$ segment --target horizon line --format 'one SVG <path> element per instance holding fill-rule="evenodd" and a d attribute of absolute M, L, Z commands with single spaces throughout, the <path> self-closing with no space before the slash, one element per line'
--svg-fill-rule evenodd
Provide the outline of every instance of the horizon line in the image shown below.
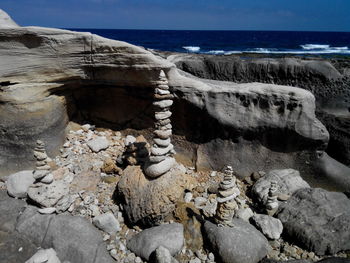
<path fill-rule="evenodd" d="M 82 27 L 63 27 L 59 29 L 72 29 L 97 30 L 95 29 L 102 30 L 131 30 L 158 31 L 227 31 L 253 31 L 274 32 L 311 32 L 320 33 L 318 32 L 327 33 L 350 33 L 350 31 L 333 31 L 313 30 L 284 30 L 264 29 L 265 30 L 257 29 L 149 29 L 129 28 L 104 28 L 96 27 L 98 28 Z"/>

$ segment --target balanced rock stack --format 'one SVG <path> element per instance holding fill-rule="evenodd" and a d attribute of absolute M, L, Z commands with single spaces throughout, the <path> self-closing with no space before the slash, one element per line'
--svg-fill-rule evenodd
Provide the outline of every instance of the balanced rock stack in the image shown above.
<path fill-rule="evenodd" d="M 157 84 L 154 91 L 154 96 L 155 100 L 153 104 L 155 108 L 155 129 L 154 133 L 153 144 L 151 148 L 151 152 L 149 160 L 145 167 L 145 171 L 146 175 L 153 178 L 158 177 L 163 174 L 169 171 L 176 163 L 175 159 L 173 157 L 174 152 L 174 147 L 171 143 L 172 127 L 170 118 L 172 114 L 170 108 L 173 103 L 173 95 L 170 93 L 167 79 L 164 71 L 160 71 L 159 80 L 155 83 Z"/>
<path fill-rule="evenodd" d="M 271 216 L 274 215 L 278 208 L 279 204 L 277 199 L 278 197 L 277 187 L 277 183 L 276 181 L 272 181 L 270 186 L 266 203 L 266 210 L 267 214 Z"/>
<path fill-rule="evenodd" d="M 240 192 L 236 185 L 236 178 L 233 174 L 233 170 L 231 166 L 227 166 L 225 170 L 225 174 L 223 180 L 220 184 L 219 189 L 219 195 L 217 199 L 218 203 L 215 219 L 216 223 L 220 225 L 233 226 L 232 221 L 235 211 L 238 207 L 237 203 L 236 203 L 235 199 L 240 193 Z"/>
<path fill-rule="evenodd" d="M 49 184 L 53 182 L 53 174 L 49 172 L 52 170 L 48 164 L 49 159 L 46 153 L 45 147 L 45 143 L 40 140 L 37 140 L 36 144 L 37 144 L 35 149 L 34 150 L 34 157 L 37 159 L 35 171 L 34 169 L 33 174 L 34 180 L 35 178 L 37 182 L 40 181 L 40 182 Z"/>

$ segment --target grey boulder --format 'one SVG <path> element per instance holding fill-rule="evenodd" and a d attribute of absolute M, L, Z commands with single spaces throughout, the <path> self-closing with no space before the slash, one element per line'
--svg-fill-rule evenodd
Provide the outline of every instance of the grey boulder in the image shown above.
<path fill-rule="evenodd" d="M 24 263 L 61 263 L 61 262 L 57 256 L 55 250 L 51 248 L 49 249 L 41 249 L 30 258 Z"/>
<path fill-rule="evenodd" d="M 170 254 L 174 255 L 179 252 L 182 248 L 184 243 L 184 229 L 182 224 L 176 223 L 166 224 L 154 227 L 144 230 L 133 237 L 127 242 L 127 248 L 133 252 L 137 255 L 149 261 L 150 256 L 155 250 L 161 246 L 169 250 Z"/>
<path fill-rule="evenodd" d="M 350 249 L 350 201 L 345 194 L 337 192 L 331 192 L 318 188 L 302 189 L 293 194 L 291 198 L 280 206 L 278 213 L 278 217 L 282 222 L 287 235 L 297 241 L 305 248 L 319 255 L 334 254 L 341 251 Z"/>
<path fill-rule="evenodd" d="M 263 177 L 258 180 L 254 185 L 252 189 L 252 193 L 255 198 L 260 202 L 264 203 L 268 194 L 269 188 L 272 181 L 276 181 L 278 186 L 278 192 L 283 194 L 292 195 L 296 190 L 304 188 L 310 188 L 309 184 L 301 178 L 299 171 L 292 169 L 283 169 L 281 170 L 273 170 L 269 172 Z"/>
<path fill-rule="evenodd" d="M 269 239 L 275 240 L 280 238 L 281 234 L 282 234 L 283 228 L 282 222 L 279 219 L 269 216 L 270 215 L 256 214 L 252 217 L 254 223 L 258 230 L 259 230 Z"/>
<path fill-rule="evenodd" d="M 34 178 L 31 170 L 24 170 L 26 171 L 21 171 L 10 175 L 7 180 L 6 183 L 7 190 L 9 195 L 13 197 L 24 198 L 27 196 L 27 192 L 29 187 L 33 184 L 35 180 Z"/>
<path fill-rule="evenodd" d="M 212 248 L 218 255 L 220 259 L 223 263 L 257 263 L 268 254 L 270 247 L 266 238 L 254 227 L 245 221 L 238 219 L 233 220 L 234 227 L 218 226 L 208 221 L 205 222 L 204 227 L 205 234 Z"/>

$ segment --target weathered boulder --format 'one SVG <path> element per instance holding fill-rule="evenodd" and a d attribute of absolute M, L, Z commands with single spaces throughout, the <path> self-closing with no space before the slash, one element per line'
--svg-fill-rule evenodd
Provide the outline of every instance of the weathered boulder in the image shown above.
<path fill-rule="evenodd" d="M 254 185 L 252 189 L 252 193 L 259 202 L 265 203 L 272 180 L 276 182 L 278 187 L 277 192 L 280 193 L 290 195 L 299 189 L 306 188 L 310 187 L 308 183 L 301 178 L 299 171 L 292 169 L 284 169 L 282 170 L 273 170 L 269 172 L 263 177 L 258 180 Z"/>
<path fill-rule="evenodd" d="M 120 180 L 117 186 L 117 191 L 124 209 L 128 221 L 132 224 L 139 223 L 151 226 L 160 222 L 175 209 L 175 203 L 182 199 L 185 190 L 191 190 L 195 185 L 195 181 L 192 176 L 185 174 L 185 170 L 183 166 L 177 166 L 167 173 L 156 179 L 151 180 L 144 174 L 140 166 L 128 166 L 123 172 Z"/>
<path fill-rule="evenodd" d="M 330 254 L 334 254 L 341 251 L 350 249 L 350 201 L 344 193 L 332 192 L 317 188 L 301 189 L 294 193 L 290 199 L 285 203 L 281 204 L 278 213 L 278 217 L 283 224 L 285 233 L 302 246 L 320 255 Z"/>
<path fill-rule="evenodd" d="M 280 238 L 281 235 L 283 230 L 283 226 L 280 220 L 276 218 L 272 217 L 268 215 L 259 214 L 255 214 L 252 218 L 253 221 L 256 227 L 269 239 L 275 240 Z"/>
<path fill-rule="evenodd" d="M 13 174 L 10 175 L 7 180 L 6 183 L 7 190 L 10 196 L 14 197 L 23 198 L 27 196 L 27 193 L 29 188 L 35 181 L 32 170 L 25 170 L 27 171 L 23 171 Z"/>
<path fill-rule="evenodd" d="M 142 231 L 130 239 L 127 243 L 127 248 L 137 255 L 147 260 L 149 260 L 150 255 L 154 252 L 161 246 L 169 250 L 170 254 L 173 255 L 177 254 L 182 248 L 184 244 L 184 229 L 182 224 L 176 223 L 166 224 L 150 228 Z"/>
<path fill-rule="evenodd" d="M 208 221 L 205 222 L 204 227 L 205 234 L 213 250 L 218 256 L 223 263 L 256 263 L 266 256 L 270 248 L 267 239 L 257 230 L 250 224 L 239 219 L 233 219 L 234 227 L 218 226 Z"/>

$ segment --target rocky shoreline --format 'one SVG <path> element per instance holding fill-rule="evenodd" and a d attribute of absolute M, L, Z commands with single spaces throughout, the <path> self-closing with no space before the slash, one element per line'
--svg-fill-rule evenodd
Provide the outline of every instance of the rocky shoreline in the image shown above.
<path fill-rule="evenodd" d="M 76 235 L 82 235 L 78 232 L 90 232 L 93 224 L 101 230 L 101 240 L 106 250 L 118 262 L 132 262 L 139 263 L 149 259 L 149 254 L 161 245 L 158 258 L 169 252 L 180 262 L 220 262 L 220 257 L 225 262 L 256 262 L 263 257 L 281 261 L 292 260 L 306 260 L 317 261 L 330 257 L 323 255 L 324 251 L 345 259 L 349 256 L 346 252 L 336 252 L 341 247 L 346 245 L 346 235 L 344 242 L 339 240 L 341 233 L 336 230 L 334 236 L 339 242 L 340 247 L 333 250 L 317 250 L 318 254 L 312 251 L 316 248 L 307 242 L 300 246 L 297 236 L 290 238 L 294 226 L 289 226 L 291 220 L 297 224 L 296 219 L 287 219 L 294 214 L 287 209 L 297 208 L 296 216 L 304 212 L 307 219 L 310 208 L 288 203 L 297 198 L 313 198 L 306 192 L 319 192 L 330 196 L 321 201 L 316 199 L 322 209 L 334 209 L 330 202 L 332 193 L 324 190 L 311 188 L 295 170 L 278 170 L 267 173 L 259 170 L 243 180 L 235 179 L 240 193 L 235 199 L 237 203 L 233 220 L 232 231 L 251 231 L 250 235 L 244 234 L 241 238 L 249 238 L 258 234 L 267 251 L 254 257 L 250 249 L 240 246 L 236 250 L 232 247 L 226 248 L 211 247 L 206 244 L 213 234 L 219 234 L 220 227 L 215 231 L 215 225 L 206 220 L 214 217 L 216 212 L 218 188 L 225 172 L 216 171 L 206 172 L 196 172 L 193 167 L 186 167 L 186 174 L 192 178 L 196 186 L 182 193 L 182 197 L 177 200 L 173 213 L 168 214 L 161 224 L 166 230 L 160 230 L 158 226 L 144 229 L 143 225 L 131 225 L 125 217 L 125 202 L 114 194 L 118 186 L 118 182 L 128 175 L 123 168 L 125 164 L 122 158 L 126 148 L 125 143 L 132 135 L 110 130 L 96 129 L 91 125 L 80 125 L 72 123 L 73 130 L 69 131 L 60 155 L 54 158 L 49 164 L 53 171 L 54 181 L 63 181 L 69 189 L 69 193 L 65 194 L 59 191 L 55 194 L 49 191 L 50 195 L 60 196 L 53 206 L 55 209 L 49 211 L 41 208 L 48 206 L 45 200 L 29 196 L 24 198 L 28 204 L 22 203 L 24 214 L 30 213 L 33 215 L 21 223 L 27 225 L 34 221 L 43 220 L 49 215 L 54 218 L 67 214 L 85 219 L 92 224 L 78 231 Z M 271 180 L 276 180 L 280 193 L 278 197 L 280 209 L 277 218 L 262 214 L 263 203 Z M 330 210 L 327 214 L 320 213 L 316 218 L 321 221 L 326 220 L 330 223 L 333 219 L 328 218 L 332 213 L 342 213 L 346 221 L 342 222 L 342 227 L 348 227 L 350 218 L 350 200 L 340 195 L 334 200 L 339 208 L 339 212 Z M 15 180 L 16 175 L 10 175 L 2 186 L 3 191 L 7 189 L 12 196 L 18 195 L 17 189 L 20 189 L 20 197 L 24 197 L 21 190 L 26 182 Z M 20 226 L 14 228 L 33 242 L 40 231 L 44 231 L 43 224 L 32 226 L 30 230 Z M 79 262 L 79 258 L 69 257 L 58 242 L 53 244 L 58 256 L 62 261 Z M 228 261 L 221 253 L 235 253 L 228 257 L 241 257 L 247 253 L 254 258 L 235 261 Z M 328 231 L 318 225 L 320 223 L 310 221 L 305 227 L 315 226 L 314 231 Z M 2 222 L 1 232 L 6 230 L 6 221 Z M 330 226 L 329 234 L 334 232 L 334 228 L 337 224 Z M 288 235 L 282 233 L 281 219 L 284 226 L 283 231 L 287 230 Z M 135 141 L 147 141 L 142 137 L 136 137 Z M 6 208 L 12 214 L 16 206 Z M 90 251 L 83 250 L 87 257 L 91 257 Z M 100 258 L 93 262 L 110 262 Z M 5 197 L 1 202 L 14 202 Z M 242 242 L 234 232 L 236 242 Z M 328 242 L 324 237 L 316 242 Z M 41 209 L 32 206 L 33 200 Z M 325 246 L 334 245 L 335 239 Z M 0 204 L 2 215 L 5 208 Z M 176 229 L 176 222 L 182 228 Z M 177 237 L 168 236 L 173 232 Z M 145 251 L 150 245 L 151 252 Z M 120 160 L 116 165 L 113 159 Z M 259 242 L 253 246 L 262 246 Z M 108 143 L 101 143 L 103 138 Z M 157 236 L 162 235 L 161 242 Z M 8 185 L 13 185 L 10 191 Z M 169 261 L 153 261 L 157 262 L 171 262 Z M 349 233 L 350 229 L 343 229 Z M 226 235 L 225 231 L 219 235 Z"/>
<path fill-rule="evenodd" d="M 151 52 L 124 42 L 106 39 L 96 35 L 65 30 L 35 27 L 20 27 L 4 12 L 0 10 L 0 196 L 0 262 L 12 263 L 95 263 L 114 262 L 137 263 L 147 262 L 166 263 L 245 263 L 306 262 L 341 263 L 350 262 L 350 184 L 348 156 L 349 151 L 347 121 L 349 117 L 349 66 L 346 59 L 321 60 L 313 58 L 273 58 L 176 54 Z"/>

